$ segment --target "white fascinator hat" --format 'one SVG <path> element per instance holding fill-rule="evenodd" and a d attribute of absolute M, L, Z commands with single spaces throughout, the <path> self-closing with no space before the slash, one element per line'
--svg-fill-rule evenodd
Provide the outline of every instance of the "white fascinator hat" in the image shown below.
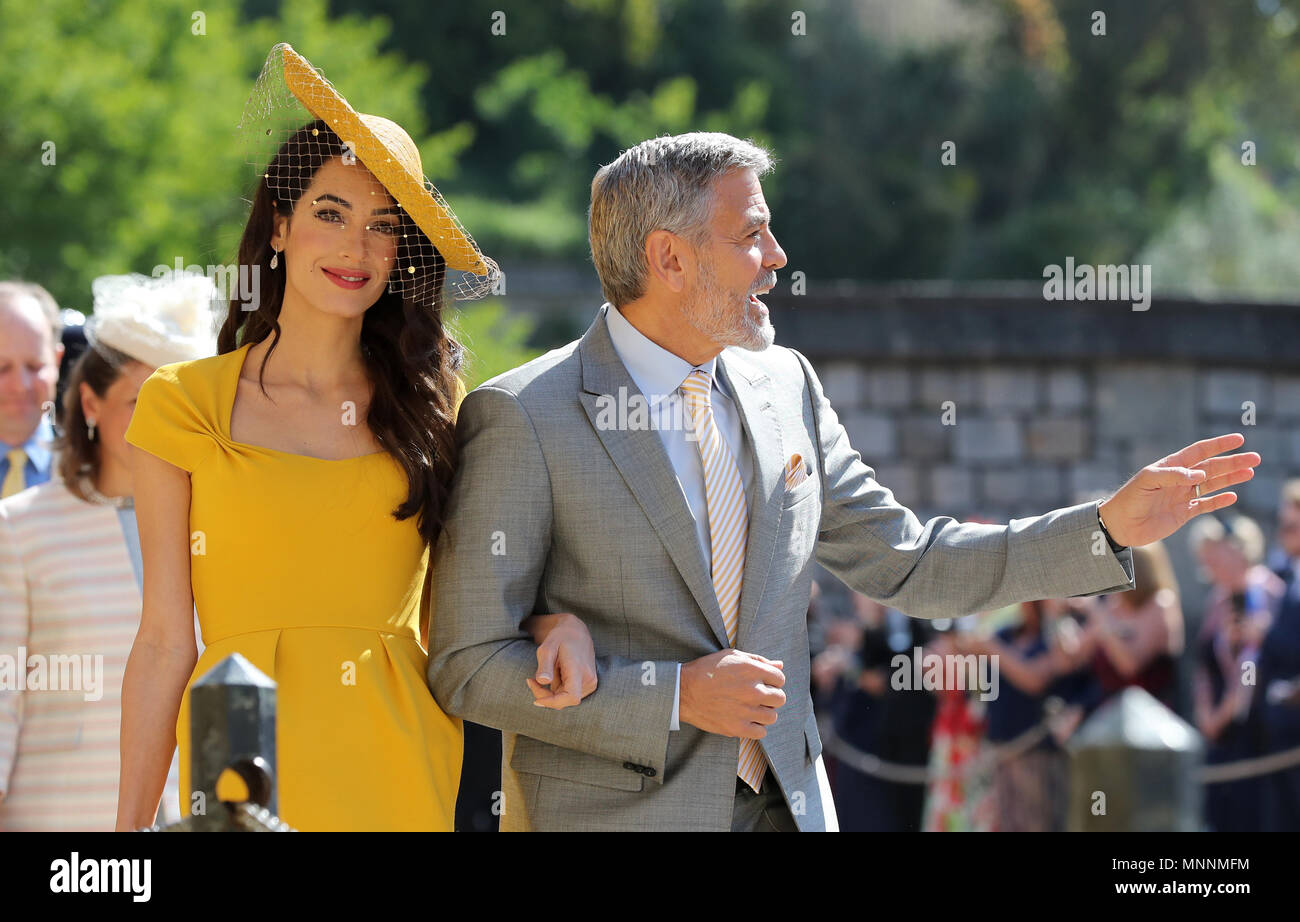
<path fill-rule="evenodd" d="M 93 312 L 84 327 L 88 343 L 93 347 L 108 347 L 154 367 L 213 356 L 216 351 L 217 310 L 225 304 L 212 280 L 202 274 L 170 272 L 160 278 L 136 274 L 100 276 L 92 282 Z"/>

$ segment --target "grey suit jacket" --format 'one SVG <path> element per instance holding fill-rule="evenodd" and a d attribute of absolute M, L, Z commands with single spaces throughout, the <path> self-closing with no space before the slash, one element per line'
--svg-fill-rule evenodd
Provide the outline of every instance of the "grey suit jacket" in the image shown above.
<path fill-rule="evenodd" d="M 727 647 L 727 635 L 692 516 L 657 432 L 605 425 L 598 396 L 639 393 L 608 338 L 603 309 L 583 338 L 487 382 L 466 396 L 459 414 L 460 461 L 434 563 L 428 680 L 438 703 L 450 713 L 503 730 L 503 830 L 728 830 L 735 796 L 738 740 L 683 726 L 669 732 L 677 665 Z M 1122 591 L 1133 587 L 1131 550 L 1113 554 L 1099 536 L 1095 502 L 998 525 L 971 524 L 940 516 L 923 523 L 878 482 L 850 443 L 805 357 L 775 345 L 762 352 L 725 349 L 717 365 L 736 400 L 753 454 L 754 472 L 736 648 L 785 662 L 787 701 L 761 745 L 800 829 L 822 830 L 825 819 L 814 768 L 821 746 L 812 710 L 806 621 L 814 558 L 853 589 L 915 617 L 950 617 L 1033 599 Z M 557 712 L 535 707 L 524 680 L 536 671 L 535 646 L 520 625 L 530 614 L 565 611 L 578 615 L 591 631 L 598 659 L 599 688 L 578 706 Z M 813 476 L 787 492 L 783 467 L 794 452 L 813 463 Z"/>

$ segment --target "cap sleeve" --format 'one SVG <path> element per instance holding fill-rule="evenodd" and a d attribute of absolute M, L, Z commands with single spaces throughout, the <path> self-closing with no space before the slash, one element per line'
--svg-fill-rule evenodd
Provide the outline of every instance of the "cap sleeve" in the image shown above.
<path fill-rule="evenodd" d="M 141 386 L 131 420 L 125 435 L 126 441 L 188 472 L 193 472 L 214 446 L 211 426 L 171 366 L 161 366 Z"/>

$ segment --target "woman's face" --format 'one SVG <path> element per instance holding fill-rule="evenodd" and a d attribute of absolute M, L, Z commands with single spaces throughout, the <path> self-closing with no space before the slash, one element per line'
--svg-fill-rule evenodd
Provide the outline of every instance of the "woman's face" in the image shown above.
<path fill-rule="evenodd" d="M 98 446 L 101 466 L 112 462 L 130 470 L 129 447 L 123 436 L 129 425 L 140 387 L 155 369 L 150 365 L 132 359 L 123 367 L 121 373 L 101 399 L 88 384 L 83 381 L 79 387 L 83 413 L 87 421 L 95 420 L 95 442 Z"/>
<path fill-rule="evenodd" d="M 336 157 L 323 164 L 298 202 L 290 219 L 279 218 L 270 242 L 280 252 L 280 270 L 286 273 L 286 296 L 291 291 L 319 310 L 346 317 L 359 317 L 383 294 L 396 258 L 401 232 L 399 210 L 386 190 L 358 160 L 349 165 Z"/>

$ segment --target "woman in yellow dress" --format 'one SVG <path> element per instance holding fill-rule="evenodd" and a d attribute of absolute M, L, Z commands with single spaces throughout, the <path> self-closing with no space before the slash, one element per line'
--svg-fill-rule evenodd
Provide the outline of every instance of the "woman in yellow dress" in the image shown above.
<path fill-rule="evenodd" d="M 180 743 L 182 814 L 190 813 L 188 685 L 236 651 L 277 682 L 277 792 L 280 817 L 301 830 L 451 830 L 462 757 L 462 723 L 439 710 L 425 680 L 428 615 L 421 604 L 431 551 L 454 469 L 462 348 L 444 327 L 441 313 L 450 270 L 463 273 L 455 288 L 463 298 L 488 292 L 499 274 L 424 177 L 413 141 L 392 121 L 357 113 L 288 45 L 274 47 L 240 124 L 247 136 L 275 144 L 264 164 L 239 252 L 239 266 L 255 269 L 254 285 L 233 294 L 214 357 L 160 366 L 142 387 L 126 438 L 131 443 L 145 576 L 143 616 L 124 679 L 118 829 L 151 825 L 175 743 Z M 198 659 L 189 617 L 196 606 L 206 648 Z M 545 617 L 529 628 L 539 644 L 556 619 Z M 564 657 L 587 657 L 581 631 Z M 555 694 L 543 705 L 557 707 L 576 699 Z"/>

